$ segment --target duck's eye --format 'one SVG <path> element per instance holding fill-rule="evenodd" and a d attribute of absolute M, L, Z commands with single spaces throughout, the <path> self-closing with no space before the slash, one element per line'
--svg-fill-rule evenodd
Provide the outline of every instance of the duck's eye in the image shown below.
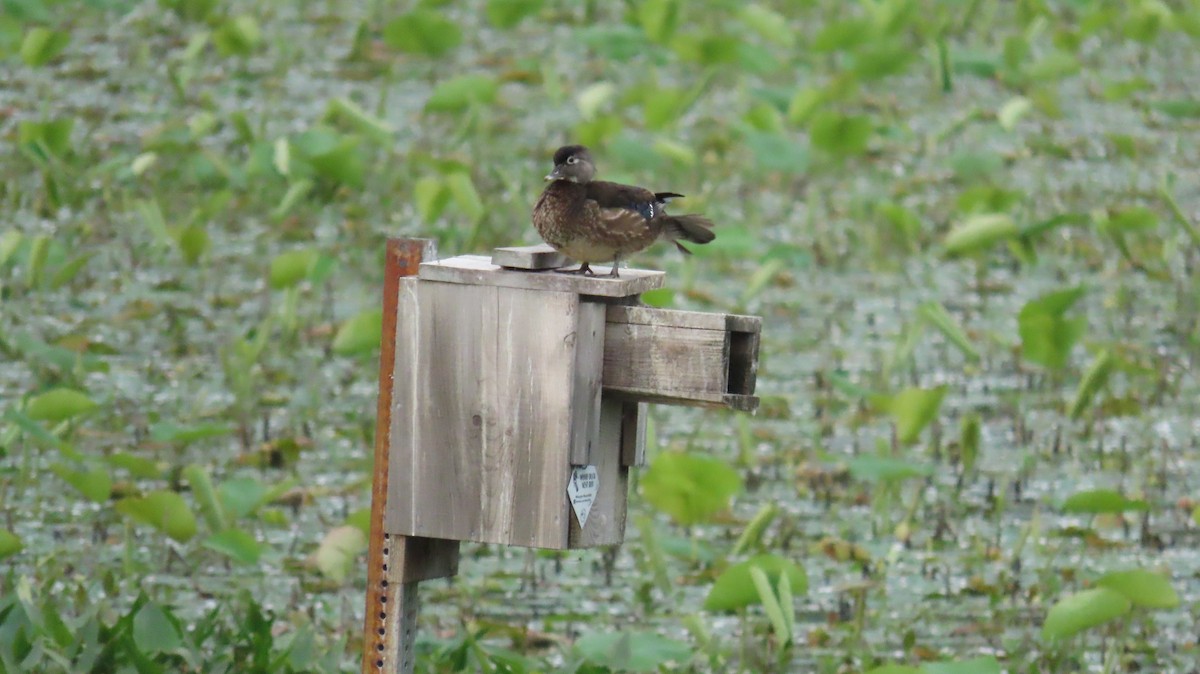
<path fill-rule="evenodd" d="M 579 160 L 577 156 L 572 156 L 567 159 L 567 163 L 570 164 L 576 164 Z"/>

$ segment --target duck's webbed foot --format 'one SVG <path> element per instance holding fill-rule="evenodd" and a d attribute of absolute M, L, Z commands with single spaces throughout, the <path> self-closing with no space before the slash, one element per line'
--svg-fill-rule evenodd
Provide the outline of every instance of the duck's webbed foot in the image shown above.
<path fill-rule="evenodd" d="M 557 273 L 568 274 L 576 274 L 588 276 L 595 276 L 595 273 L 591 269 L 588 263 L 584 262 L 576 269 L 562 269 L 556 270 Z"/>

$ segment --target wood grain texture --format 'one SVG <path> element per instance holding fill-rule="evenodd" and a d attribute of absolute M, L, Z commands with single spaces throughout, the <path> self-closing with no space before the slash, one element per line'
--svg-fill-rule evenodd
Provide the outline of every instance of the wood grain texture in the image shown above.
<path fill-rule="evenodd" d="M 759 400 L 753 396 L 756 384 L 761 323 L 760 317 L 657 309 L 649 307 L 609 304 L 607 308 L 603 388 L 606 393 L 621 396 L 628 400 L 754 411 Z"/>
<path fill-rule="evenodd" d="M 570 461 L 571 465 L 590 465 L 598 437 L 601 406 L 601 393 L 603 358 L 603 343 L 606 327 L 606 307 L 598 302 L 579 302 L 579 310 L 575 335 L 575 357 L 573 403 L 572 407 Z"/>
<path fill-rule="evenodd" d="M 626 297 L 662 287 L 665 280 L 665 272 L 634 269 L 623 269 L 619 278 L 606 278 L 609 267 L 594 267 L 595 277 L 545 271 L 539 272 L 505 269 L 494 264 L 488 256 L 464 255 L 435 262 L 422 264 L 419 273 L 421 279 L 441 282 L 482 286 L 495 286 L 560 292 L 609 297 Z"/>
<path fill-rule="evenodd" d="M 646 436 L 648 413 L 648 402 L 621 400 L 622 411 L 621 457 L 623 466 L 647 466 L 646 453 Z"/>
<path fill-rule="evenodd" d="M 472 286 L 421 280 L 416 286 L 419 356 L 410 390 L 397 398 L 397 423 L 407 424 L 405 433 L 396 426 L 391 471 L 392 493 L 398 497 L 389 503 L 386 525 L 390 533 L 560 549 L 567 546 L 567 487 L 575 391 L 574 382 L 581 299 L 573 293 L 538 291 L 495 286 Z"/>
<path fill-rule="evenodd" d="M 494 249 L 491 258 L 492 264 L 511 269 L 534 270 L 542 270 L 555 269 L 570 265 L 571 261 L 567 257 L 545 243 L 533 246 L 509 247 L 499 247 Z"/>
<path fill-rule="evenodd" d="M 724 331 L 659 325 L 608 323 L 606 327 L 603 384 L 606 389 L 620 389 L 628 391 L 650 391 L 662 396 L 686 399 L 705 394 L 726 394 L 729 351 L 728 334 Z"/>
<path fill-rule="evenodd" d="M 592 452 L 593 462 L 597 469 L 599 485 L 597 494 L 585 526 L 581 527 L 573 511 L 569 515 L 569 548 L 582 548 L 617 544 L 623 540 L 627 511 L 628 467 L 621 462 L 622 435 L 624 431 L 623 402 L 606 397 L 602 402 L 599 418 L 599 439 Z"/>

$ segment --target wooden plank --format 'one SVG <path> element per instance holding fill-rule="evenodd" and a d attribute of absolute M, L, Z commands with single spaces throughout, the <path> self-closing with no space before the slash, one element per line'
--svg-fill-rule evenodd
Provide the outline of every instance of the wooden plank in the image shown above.
<path fill-rule="evenodd" d="M 570 265 L 571 261 L 567 257 L 545 243 L 533 246 L 509 247 L 499 247 L 494 249 L 491 259 L 492 264 L 511 269 L 534 270 L 540 270 L 555 269 Z"/>
<path fill-rule="evenodd" d="M 761 332 L 761 317 L 744 315 L 672 310 L 643 306 L 611 304 L 606 318 L 608 322 L 681 327 L 700 329 L 757 333 Z"/>
<path fill-rule="evenodd" d="M 665 272 L 639 269 L 623 269 L 619 278 L 610 278 L 603 276 L 609 271 L 609 267 L 593 267 L 597 275 L 592 277 L 579 275 L 563 274 L 551 271 L 537 272 L 505 269 L 492 263 L 490 257 L 465 255 L 420 265 L 420 279 L 450 283 L 483 286 L 495 286 L 561 292 L 608 297 L 626 297 L 662 287 L 665 280 Z"/>
<path fill-rule="evenodd" d="M 611 396 L 631 402 L 637 402 L 698 407 L 712 409 L 731 409 L 740 411 L 753 412 L 758 408 L 760 401 L 758 397 L 750 395 L 690 392 L 684 391 L 667 392 L 649 389 L 611 387 L 605 386 L 603 391 L 605 396 Z"/>
<path fill-rule="evenodd" d="M 752 395 L 756 388 L 760 338 L 760 332 L 747 332 L 735 331 L 730 334 L 729 379 L 727 389 L 730 394 Z"/>
<path fill-rule="evenodd" d="M 593 462 L 598 474 L 598 490 L 586 523 L 582 528 L 573 510 L 568 516 L 570 525 L 570 548 L 581 548 L 617 544 L 623 540 L 627 511 L 628 477 L 628 467 L 621 463 L 621 449 L 623 426 L 623 402 L 606 397 L 601 404 L 598 441 L 592 452 Z"/>
<path fill-rule="evenodd" d="M 628 466 L 643 466 L 647 465 L 646 454 L 646 436 L 648 412 L 648 403 L 644 402 L 622 400 L 622 421 L 621 450 L 622 464 Z"/>
<path fill-rule="evenodd" d="M 408 406 L 398 405 L 409 432 L 396 432 L 391 469 L 392 494 L 399 496 L 388 504 L 386 525 L 389 533 L 473 541 L 481 526 L 481 460 L 485 433 L 490 430 L 494 413 L 483 406 L 494 386 L 496 339 L 486 339 L 482 326 L 496 324 L 497 288 L 423 282 L 416 285 L 416 299 L 418 352 L 413 374 L 406 390 Z"/>
<path fill-rule="evenodd" d="M 421 280 L 416 288 L 420 352 L 407 398 L 397 406 L 396 438 L 391 476 L 394 494 L 403 496 L 389 503 L 386 525 L 389 533 L 559 549 L 567 547 L 566 495 L 573 412 L 573 368 L 575 363 L 580 299 L 578 295 L 491 286 L 470 286 Z"/>
<path fill-rule="evenodd" d="M 417 587 L 415 582 L 404 583 L 406 578 L 427 578 L 453 575 L 457 572 L 458 542 L 390 536 L 384 532 L 384 520 L 389 492 L 389 475 L 394 375 L 397 345 L 394 338 L 400 325 L 406 333 L 409 323 L 400 321 L 398 315 L 399 292 L 403 277 L 414 275 L 421 260 L 436 258 L 436 249 L 432 241 L 416 239 L 387 241 L 385 257 L 382 340 L 380 361 L 371 509 L 367 564 L 367 582 L 362 673 L 398 672 L 407 674 L 413 671 L 412 653 L 416 635 Z"/>
<path fill-rule="evenodd" d="M 727 392 L 727 374 L 729 351 L 727 333 L 722 330 L 710 330 L 638 324 L 606 323 L 603 383 L 605 388 L 658 392 L 665 395 L 689 397 L 711 394 L 721 395 Z"/>
<path fill-rule="evenodd" d="M 727 314 L 703 312 L 672 310 L 641 306 L 611 305 L 605 319 L 610 323 L 632 324 L 675 327 L 722 331 L 726 330 Z"/>
<path fill-rule="evenodd" d="M 594 445 L 598 439 L 601 404 L 601 388 L 603 363 L 606 308 L 602 303 L 585 301 L 580 303 L 575 334 L 575 365 L 573 373 L 574 381 L 571 428 L 570 463 L 574 465 L 590 465 Z"/>
<path fill-rule="evenodd" d="M 478 541 L 559 549 L 567 547 L 567 487 L 572 436 L 572 420 L 576 413 L 572 380 L 577 348 L 582 342 L 576 333 L 582 307 L 577 294 L 502 288 L 498 289 L 500 307 L 495 330 L 498 358 L 493 378 L 499 390 L 490 397 L 495 410 L 494 431 L 484 448 L 486 467 L 483 473 L 483 507 L 488 510 Z"/>

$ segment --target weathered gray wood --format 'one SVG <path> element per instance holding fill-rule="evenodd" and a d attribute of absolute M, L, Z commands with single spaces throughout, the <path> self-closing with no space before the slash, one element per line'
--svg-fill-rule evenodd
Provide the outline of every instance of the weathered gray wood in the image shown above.
<path fill-rule="evenodd" d="M 626 466 L 646 466 L 646 435 L 648 412 L 648 403 L 644 402 L 622 400 L 622 423 L 621 448 L 622 464 Z"/>
<path fill-rule="evenodd" d="M 606 318 L 606 308 L 602 303 L 585 301 L 578 304 L 577 328 L 574 336 L 575 350 L 574 382 L 571 429 L 570 463 L 574 465 L 590 465 L 595 452 L 593 448 L 598 439 L 601 399 L 601 389 Z"/>
<path fill-rule="evenodd" d="M 668 310 L 637 306 L 608 305 L 603 387 L 606 392 L 632 400 L 753 411 L 759 401 L 753 396 L 756 380 L 761 319 L 757 317 Z"/>
<path fill-rule="evenodd" d="M 571 264 L 571 260 L 545 243 L 533 246 L 511 247 L 499 247 L 494 249 L 491 259 L 492 264 L 512 269 L 537 270 L 557 269 Z"/>
<path fill-rule="evenodd" d="M 606 327 L 603 384 L 605 388 L 658 392 L 665 395 L 723 394 L 727 392 L 728 340 L 726 331 L 675 327 L 671 326 L 621 323 L 608 323 Z"/>
<path fill-rule="evenodd" d="M 614 279 L 603 276 L 611 269 L 607 267 L 594 267 L 597 276 L 588 276 L 565 274 L 549 271 L 536 272 L 504 269 L 492 263 L 490 257 L 470 255 L 465 255 L 420 265 L 419 277 L 424 280 L 481 286 L 496 286 L 561 292 L 608 297 L 624 297 L 663 287 L 666 273 L 659 271 L 632 269 L 622 269 L 619 278 Z"/>
<path fill-rule="evenodd" d="M 580 548 L 617 544 L 623 540 L 627 512 L 628 468 L 621 462 L 621 448 L 623 428 L 623 403 L 619 400 L 604 398 L 599 411 L 599 440 L 592 453 L 592 465 L 596 466 L 599 481 L 598 490 L 585 526 L 581 528 L 573 510 L 569 515 L 569 548 Z"/>
<path fill-rule="evenodd" d="M 641 306 L 611 305 L 606 320 L 610 323 L 622 323 L 669 326 L 687 328 L 757 333 L 761 332 L 761 318 L 756 316 L 673 310 Z"/>
<path fill-rule="evenodd" d="M 416 314 L 416 339 L 397 336 L 398 346 L 414 352 L 415 364 L 397 358 L 392 461 L 386 527 L 393 534 L 562 549 L 567 546 L 567 484 L 576 392 L 573 376 L 579 339 L 580 299 L 577 294 L 421 281 L 416 285 L 415 303 L 402 302 L 401 310 Z"/>
<path fill-rule="evenodd" d="M 581 340 L 577 338 L 580 302 L 575 294 L 506 288 L 496 288 L 501 308 L 496 332 L 498 354 L 494 418 L 490 422 L 495 431 L 487 435 L 481 506 L 485 513 L 485 525 L 479 540 L 537 547 L 561 548 L 567 545 L 567 485 L 575 403 L 572 372 Z"/>

